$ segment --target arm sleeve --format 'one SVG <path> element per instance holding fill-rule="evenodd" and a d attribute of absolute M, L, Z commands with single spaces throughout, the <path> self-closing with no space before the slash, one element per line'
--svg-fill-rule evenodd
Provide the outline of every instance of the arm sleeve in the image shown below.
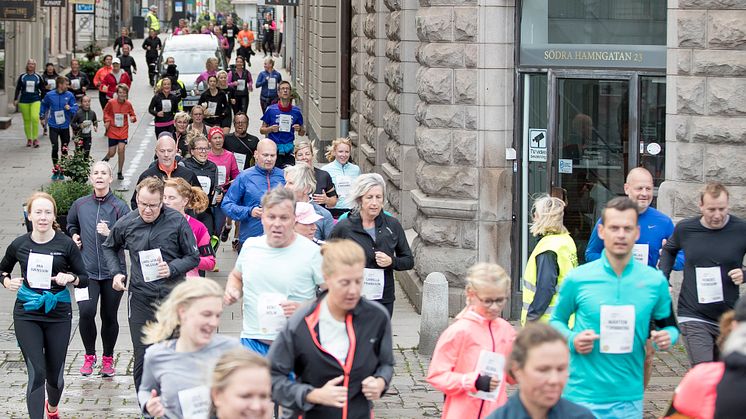
<path fill-rule="evenodd" d="M 41 101 L 40 111 L 39 112 L 40 118 L 43 118 L 47 112 L 48 108 L 49 108 L 48 99 L 49 96 L 44 96 L 44 97 Z"/>
<path fill-rule="evenodd" d="M 0 272 L 6 273 L 10 275 L 15 265 L 18 261 L 16 257 L 16 252 L 15 241 L 7 247 L 6 252 L 3 258 L 0 262 Z"/>
<path fill-rule="evenodd" d="M 73 203 L 68 212 L 67 219 L 67 226 L 66 224 L 67 231 L 71 236 L 75 234 L 80 234 L 80 227 L 78 219 L 78 205 L 75 203 Z"/>
<path fill-rule="evenodd" d="M 69 94 L 69 101 L 68 103 L 70 107 L 70 109 L 67 113 L 73 116 L 77 113 L 78 109 L 78 105 L 74 95 L 70 92 L 68 92 Z"/>
<path fill-rule="evenodd" d="M 260 72 L 257 78 L 255 87 L 258 88 L 263 87 L 266 83 L 264 72 Z"/>
<path fill-rule="evenodd" d="M 463 337 L 451 327 L 445 331 L 438 340 L 432 358 L 426 379 L 431 385 L 442 392 L 447 396 L 453 396 L 461 393 L 477 391 L 475 385 L 479 374 L 475 371 L 464 374 L 454 371 L 455 366 L 462 352 Z"/>
<path fill-rule="evenodd" d="M 400 224 L 398 222 L 394 224 L 397 236 L 397 244 L 395 250 L 396 253 L 393 257 L 393 261 L 392 266 L 394 270 L 401 271 L 412 269 L 414 266 L 414 259 L 404 231 Z"/>
<path fill-rule="evenodd" d="M 158 95 L 154 95 L 151 100 L 149 104 L 148 109 L 149 114 L 150 114 L 155 117 L 158 112 L 157 105 L 158 105 L 157 101 Z"/>
<path fill-rule="evenodd" d="M 23 84 L 22 80 L 23 76 L 22 74 L 18 79 L 16 85 L 14 97 L 14 100 L 19 100 L 22 92 L 23 90 Z"/>
<path fill-rule="evenodd" d="M 293 334 L 289 327 L 289 322 L 278 335 L 271 346 L 268 355 L 271 366 L 272 388 L 272 397 L 274 401 L 283 406 L 296 410 L 308 411 L 315 406 L 305 400 L 308 394 L 315 389 L 313 386 L 289 379 L 289 375 L 294 369 L 295 358 L 296 356 L 294 349 Z"/>
<path fill-rule="evenodd" d="M 658 288 L 658 295 L 659 297 L 654 310 L 653 317 L 656 327 L 669 333 L 671 340 L 671 347 L 677 342 L 680 333 L 676 325 L 675 315 L 673 309 L 671 297 L 668 288 L 668 281 L 662 280 Z"/>
<path fill-rule="evenodd" d="M 680 227 L 675 227 L 672 235 L 667 239 L 666 243 L 662 248 L 659 264 L 659 268 L 666 278 L 669 279 L 677 254 L 681 250 L 679 237 Z"/>
<path fill-rule="evenodd" d="M 240 169 L 238 168 L 236 158 L 235 160 L 235 155 L 231 154 L 230 162 L 229 164 L 230 166 L 229 171 L 230 175 L 230 179 L 233 180 L 237 178 L 240 173 Z"/>
<path fill-rule="evenodd" d="M 83 121 L 82 120 L 82 119 L 77 112 L 72 118 L 71 121 L 71 127 L 74 133 L 78 132 L 80 129 L 79 123 Z M 69 229 L 68 227 L 68 231 L 69 233 Z"/>
<path fill-rule="evenodd" d="M 171 273 L 171 277 L 184 275 L 185 274 L 199 265 L 200 260 L 197 246 L 194 235 L 186 219 L 183 219 L 181 223 L 179 223 L 179 248 L 181 257 L 174 259 L 168 263 Z"/>
<path fill-rule="evenodd" d="M 575 282 L 571 277 L 566 277 L 561 286 L 558 302 L 549 324 L 554 327 L 567 339 L 570 352 L 575 353 L 573 341 L 574 337 L 577 333 L 569 328 L 568 323 L 571 316 L 576 310 L 575 304 L 577 292 Z"/>
<path fill-rule="evenodd" d="M 142 408 L 143 413 L 148 413 L 145 406 L 151 397 L 151 391 L 155 388 L 160 396 L 161 392 L 160 386 L 153 373 L 153 364 L 152 359 L 146 350 L 140 388 L 139 386 L 138 399 Z"/>
<path fill-rule="evenodd" d="M 114 225 L 106 239 L 102 245 L 102 250 L 107 268 L 113 277 L 114 275 L 121 274 L 126 275 L 126 271 L 121 266 L 118 252 L 123 248 L 124 242 L 123 226 L 120 219 Z"/>
<path fill-rule="evenodd" d="M 326 216 L 322 221 L 323 228 L 322 229 L 322 239 L 324 240 L 328 240 L 330 235 L 334 228 L 334 221 L 332 217 Z"/>
<path fill-rule="evenodd" d="M 207 271 L 212 271 L 216 264 L 216 260 L 215 255 L 211 252 L 212 248 L 210 245 L 210 237 L 206 229 L 201 232 L 199 240 L 197 242 L 198 249 L 200 252 L 199 263 L 196 269 Z M 202 249 L 204 249 L 208 252 L 203 252 Z"/>
<path fill-rule="evenodd" d="M 600 258 L 604 245 L 603 241 L 598 235 L 598 230 L 600 223 L 600 218 L 594 227 L 589 239 L 587 247 L 586 246 L 585 257 L 586 263 L 589 262 L 594 261 Z"/>
<path fill-rule="evenodd" d="M 559 269 L 556 252 L 551 251 L 547 251 L 540 254 L 536 257 L 537 275 L 535 296 L 528 309 L 527 314 L 527 321 L 533 321 L 538 320 L 543 316 L 556 292 L 556 288 L 559 274 Z"/>
<path fill-rule="evenodd" d="M 253 208 L 247 206 L 243 206 L 243 198 L 245 190 L 244 182 L 234 182 L 230 186 L 222 201 L 221 207 L 225 214 L 231 218 L 238 221 L 244 221 L 250 219 L 251 215 L 251 211 Z"/>

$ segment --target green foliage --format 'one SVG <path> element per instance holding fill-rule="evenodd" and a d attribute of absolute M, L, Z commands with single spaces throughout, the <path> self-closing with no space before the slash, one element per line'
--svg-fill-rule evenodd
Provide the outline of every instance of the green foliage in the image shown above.
<path fill-rule="evenodd" d="M 102 67 L 102 62 L 99 60 L 80 60 L 80 71 L 86 74 L 91 82 L 93 81 L 93 78 L 98 70 Z"/>
<path fill-rule="evenodd" d="M 93 61 L 94 60 L 96 56 L 98 56 L 102 53 L 102 49 L 94 42 L 93 42 L 84 47 L 83 51 L 85 55 L 85 56 L 89 61 Z"/>
<path fill-rule="evenodd" d="M 92 187 L 90 184 L 77 182 L 70 180 L 59 182 L 54 182 L 44 188 L 43 191 L 49 193 L 54 199 L 56 203 L 58 215 L 67 214 L 74 201 L 81 197 L 92 193 Z"/>
<path fill-rule="evenodd" d="M 76 145 L 73 154 L 64 155 L 60 158 L 59 163 L 62 173 L 72 181 L 79 183 L 86 183 L 90 172 L 90 167 L 92 163 L 92 159 L 90 157 L 86 157 L 83 148 L 83 143 L 81 137 L 75 137 L 72 142 Z"/>

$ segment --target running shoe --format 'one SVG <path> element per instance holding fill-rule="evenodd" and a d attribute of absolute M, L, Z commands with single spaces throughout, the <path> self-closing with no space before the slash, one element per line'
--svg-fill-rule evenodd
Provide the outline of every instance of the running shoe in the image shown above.
<path fill-rule="evenodd" d="M 57 180 L 63 181 L 65 180 L 65 176 L 61 173 L 59 173 L 58 176 Z"/>
<path fill-rule="evenodd" d="M 103 356 L 102 359 L 102 363 L 100 371 L 100 375 L 104 377 L 113 377 L 115 374 L 114 361 L 113 357 Z"/>
<path fill-rule="evenodd" d="M 93 372 L 93 368 L 96 363 L 96 355 L 88 355 L 87 353 L 84 357 L 84 361 L 83 366 L 79 369 L 81 376 L 90 376 Z"/>
<path fill-rule="evenodd" d="M 123 176 L 122 172 L 118 172 L 117 177 L 119 181 L 124 180 L 124 176 Z"/>
<path fill-rule="evenodd" d="M 43 135 L 46 136 L 48 135 L 48 130 L 46 126 L 45 126 L 43 130 Z"/>
<path fill-rule="evenodd" d="M 234 251 L 238 251 L 239 244 L 239 240 L 238 239 L 234 239 L 232 242 L 232 247 Z"/>
<path fill-rule="evenodd" d="M 109 157 L 105 156 L 103 159 L 102 157 L 102 161 L 107 162 L 109 161 Z"/>
<path fill-rule="evenodd" d="M 222 230 L 220 237 L 220 241 L 222 242 L 226 242 L 228 239 L 230 234 L 231 228 L 231 226 L 229 225 L 225 225 Z"/>
<path fill-rule="evenodd" d="M 49 411 L 49 406 L 48 401 L 49 400 L 45 401 L 45 408 L 46 414 L 48 419 L 58 419 L 60 418 L 59 413 L 59 408 L 53 413 Z"/>
<path fill-rule="evenodd" d="M 58 173 L 55 171 L 53 171 L 53 173 L 51 177 L 51 180 L 54 181 L 58 180 Z"/>
<path fill-rule="evenodd" d="M 35 139 L 34 141 L 33 139 L 33 148 L 39 148 L 40 144 L 39 146 L 39 141 Z"/>
<path fill-rule="evenodd" d="M 27 142 L 26 147 L 32 147 L 32 140 L 28 139 Z"/>

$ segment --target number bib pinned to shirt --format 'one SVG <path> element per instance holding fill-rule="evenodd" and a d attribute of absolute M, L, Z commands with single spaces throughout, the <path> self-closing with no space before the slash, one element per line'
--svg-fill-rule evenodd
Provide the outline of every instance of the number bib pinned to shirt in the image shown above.
<path fill-rule="evenodd" d="M 54 119 L 56 124 L 61 125 L 65 123 L 66 122 L 65 111 L 63 110 L 57 110 L 59 111 L 54 111 Z"/>
<path fill-rule="evenodd" d="M 31 288 L 42 289 L 51 289 L 51 281 L 53 261 L 53 256 L 49 255 L 30 252 L 27 264 L 26 280 Z"/>
<path fill-rule="evenodd" d="M 649 244 L 635 244 L 633 248 L 633 256 L 634 260 L 646 265 L 648 264 L 649 256 Z"/>
<path fill-rule="evenodd" d="M 189 389 L 178 391 L 179 404 L 184 418 L 207 419 L 208 417 L 211 404 L 210 391 L 207 386 L 198 386 Z"/>
<path fill-rule="evenodd" d="M 373 269 L 365 268 L 364 270 L 363 285 L 361 294 L 369 300 L 379 300 L 383 297 L 385 278 L 383 269 Z"/>
<path fill-rule="evenodd" d="M 124 114 L 120 113 L 115 113 L 114 116 L 114 126 L 117 127 L 122 127 L 124 126 L 125 116 Z"/>
<path fill-rule="evenodd" d="M 607 305 L 601 305 L 600 338 L 600 353 L 617 354 L 631 353 L 634 345 L 635 321 L 635 307 L 632 305 L 623 305 L 619 306 Z"/>
<path fill-rule="evenodd" d="M 292 115 L 283 114 L 279 114 L 281 115 L 278 115 L 278 119 L 279 131 L 282 132 L 290 132 L 292 128 Z"/>
<path fill-rule="evenodd" d="M 271 77 L 267 79 L 267 88 L 270 90 L 275 90 L 277 86 L 277 80 L 273 77 Z"/>
<path fill-rule="evenodd" d="M 698 300 L 699 304 L 706 304 L 720 302 L 724 301 L 723 287 L 720 267 L 695 267 L 696 284 L 697 288 Z"/>

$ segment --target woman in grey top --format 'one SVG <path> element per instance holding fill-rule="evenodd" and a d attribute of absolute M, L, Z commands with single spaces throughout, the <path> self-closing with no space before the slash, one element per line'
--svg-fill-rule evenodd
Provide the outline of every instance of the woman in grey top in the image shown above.
<path fill-rule="evenodd" d="M 217 360 L 223 353 L 240 346 L 238 339 L 215 334 L 223 309 L 222 299 L 224 291 L 216 282 L 208 279 L 184 281 L 174 288 L 170 295 L 160 306 L 156 314 L 157 321 L 149 323 L 144 330 L 144 343 L 153 345 L 145 352 L 143 376 L 138 398 L 145 414 L 153 417 L 176 418 L 207 418 L 210 406 L 208 379 Z M 169 339 L 177 331 L 177 338 Z"/>

